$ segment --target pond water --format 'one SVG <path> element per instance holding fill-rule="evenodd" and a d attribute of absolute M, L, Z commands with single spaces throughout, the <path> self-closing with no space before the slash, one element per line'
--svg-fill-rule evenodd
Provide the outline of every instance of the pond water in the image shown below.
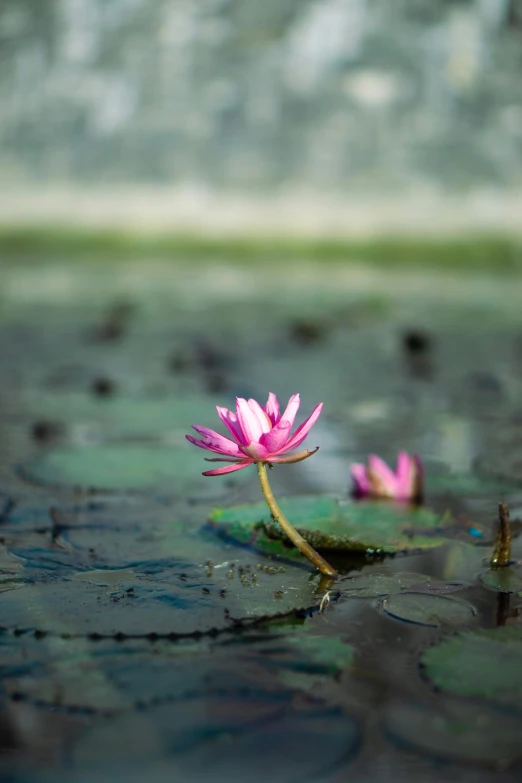
<path fill-rule="evenodd" d="M 358 266 L 181 264 L 146 260 L 140 263 L 23 263 L 4 266 L 0 291 L 0 559 L 1 778 L 14 783 L 165 781 L 383 782 L 519 780 L 522 769 L 522 569 L 522 539 L 517 538 L 522 517 L 522 291 L 516 278 L 374 270 Z M 193 423 L 220 429 L 214 405 L 232 406 L 235 395 L 264 400 L 270 390 L 283 399 L 301 393 L 301 420 L 322 400 L 325 408 L 307 443 L 321 450 L 302 464 L 276 466 L 270 477 L 276 497 L 286 497 L 290 521 L 315 529 L 336 514 L 364 547 L 327 552 L 342 577 L 332 584 L 254 523 L 267 520 L 255 468 L 213 479 L 201 476 L 205 455 L 184 440 Z M 426 512 L 350 500 L 349 465 L 373 452 L 392 462 L 400 448 L 421 455 L 426 468 Z M 490 570 L 499 501 L 509 503 L 513 525 L 512 565 L 500 572 Z"/>

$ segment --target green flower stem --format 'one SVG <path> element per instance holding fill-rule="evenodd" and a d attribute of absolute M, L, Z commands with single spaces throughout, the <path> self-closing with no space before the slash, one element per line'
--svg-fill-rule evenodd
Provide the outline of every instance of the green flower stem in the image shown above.
<path fill-rule="evenodd" d="M 273 517 L 277 522 L 288 537 L 304 556 L 308 558 L 319 570 L 324 575 L 334 578 L 338 576 L 337 572 L 309 543 L 296 531 L 283 514 L 276 501 L 268 481 L 266 463 L 260 462 L 256 462 L 262 490 L 268 506 Z"/>

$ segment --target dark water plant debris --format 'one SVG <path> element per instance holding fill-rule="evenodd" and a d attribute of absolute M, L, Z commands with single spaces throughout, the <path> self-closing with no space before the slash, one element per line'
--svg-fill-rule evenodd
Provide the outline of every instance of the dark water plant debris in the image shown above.
<path fill-rule="evenodd" d="M 499 504 L 497 534 L 497 540 L 494 552 L 492 557 L 491 564 L 493 568 L 499 568 L 508 566 L 511 560 L 511 532 L 509 508 L 506 503 L 502 502 Z"/>

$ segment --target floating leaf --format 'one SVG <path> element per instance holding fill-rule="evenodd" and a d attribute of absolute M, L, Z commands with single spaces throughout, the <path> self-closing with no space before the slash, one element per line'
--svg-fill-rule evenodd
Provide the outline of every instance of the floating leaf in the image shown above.
<path fill-rule="evenodd" d="M 520 487 L 508 479 L 479 475 L 475 473 L 464 473 L 442 472 L 435 470 L 426 471 L 425 483 L 427 493 L 440 494 L 477 498 L 495 496 L 501 497 L 510 492 L 520 492 Z"/>
<path fill-rule="evenodd" d="M 208 779 L 210 769 L 212 781 L 243 781 L 247 769 L 250 783 L 260 783 L 269 779 L 275 783 L 286 783 L 291 780 L 313 783 L 331 774 L 336 765 L 349 759 L 357 753 L 361 740 L 360 728 L 356 720 L 339 709 L 310 704 L 305 711 L 291 708 L 291 691 L 274 694 L 256 693 L 237 682 L 231 692 L 207 693 L 148 709 L 146 723 L 140 713 L 120 716 L 106 725 L 98 725 L 82 733 L 71 752 L 72 763 L 76 766 L 92 768 L 93 760 L 109 764 L 114 775 L 122 779 L 133 779 L 137 764 L 140 770 L 144 763 L 156 762 L 160 747 L 163 759 L 172 759 L 178 776 L 182 779 L 197 781 Z"/>
<path fill-rule="evenodd" d="M 374 573 L 370 572 L 344 579 L 340 582 L 341 594 L 346 597 L 365 598 L 393 595 L 405 591 L 438 594 L 444 594 L 457 591 L 467 586 L 463 583 L 453 582 L 444 582 L 432 577 L 422 574 L 404 572 L 387 574 L 383 573 Z"/>
<path fill-rule="evenodd" d="M 367 502 L 341 502 L 331 496 L 298 496 L 284 499 L 279 503 L 283 512 L 306 540 L 317 549 L 344 552 L 358 552 L 391 554 L 411 551 L 438 546 L 445 542 L 444 531 L 451 523 L 451 517 L 439 515 L 427 509 L 411 507 L 389 503 Z M 272 521 L 265 502 L 232 507 L 215 509 L 211 516 L 211 522 L 216 523 L 222 534 L 241 544 L 252 544 L 266 552 L 291 556 L 298 555 L 277 524 Z"/>
<path fill-rule="evenodd" d="M 509 765 L 521 756 L 522 750 L 520 739 L 522 732 L 522 721 L 518 717 L 504 714 L 500 711 L 473 704 L 445 703 L 442 707 L 436 708 L 415 704 L 394 704 L 387 712 L 383 722 L 383 727 L 386 735 L 408 749 L 419 751 L 441 759 L 455 759 L 479 762 L 501 762 Z"/>
<path fill-rule="evenodd" d="M 472 605 L 459 599 L 437 595 L 415 592 L 403 592 L 382 600 L 382 608 L 385 613 L 397 619 L 416 624 L 430 627 L 453 626 L 459 626 L 467 624 L 473 621 L 476 611 Z"/>
<path fill-rule="evenodd" d="M 517 707 L 522 703 L 522 628 L 498 628 L 496 629 L 461 632 L 450 638 L 445 639 L 437 645 L 424 651 L 421 661 L 426 676 L 440 689 L 458 695 L 484 699 Z"/>
<path fill-rule="evenodd" d="M 284 685 L 301 690 L 309 690 L 319 683 L 328 683 L 333 675 L 339 674 L 350 667 L 354 659 L 355 651 L 353 647 L 339 638 L 314 635 L 310 625 L 304 625 L 295 629 L 291 636 L 287 635 L 276 641 L 264 645 L 260 651 L 266 661 L 265 665 L 280 671 L 280 680 Z"/>
<path fill-rule="evenodd" d="M 80 448 L 68 448 L 52 450 L 21 467 L 23 475 L 36 483 L 45 485 L 113 490 L 134 490 L 155 487 L 169 488 L 174 491 L 187 490 L 210 491 L 209 481 L 200 475 L 205 464 L 195 449 L 136 445 L 100 445 Z"/>
<path fill-rule="evenodd" d="M 308 658 L 316 664 L 326 668 L 330 673 L 334 673 L 344 669 L 352 664 L 354 656 L 354 648 L 340 639 L 321 636 L 315 636 L 307 633 L 288 638 L 288 641 L 299 648 L 300 652 L 304 653 Z"/>
<path fill-rule="evenodd" d="M 494 479 L 501 482 L 508 482 L 521 492 L 522 462 L 522 454 L 520 446 L 520 434 L 509 427 L 509 437 L 502 436 L 498 442 L 476 460 L 476 466 L 479 474 L 487 480 Z"/>
<path fill-rule="evenodd" d="M 87 427 L 92 436 L 105 441 L 110 440 L 140 438 L 163 440 L 167 439 L 182 442 L 187 428 L 192 422 L 207 423 L 212 426 L 213 399 L 209 397 L 162 397 L 150 399 L 119 396 L 101 398 L 81 392 L 70 392 L 40 393 L 35 397 L 28 395 L 26 412 L 32 417 L 45 420 L 62 422 L 72 428 Z"/>
<path fill-rule="evenodd" d="M 159 546 L 156 560 L 143 560 L 134 564 L 132 569 L 108 570 L 105 575 L 101 568 L 77 570 L 81 560 L 73 559 L 77 569 L 67 568 L 67 552 L 58 552 L 65 560 L 56 567 L 69 575 L 69 579 L 26 585 L 25 589 L 2 593 L 0 627 L 4 629 L 23 629 L 76 636 L 95 635 L 114 636 L 118 634 L 137 636 L 156 634 L 174 636 L 227 631 L 239 623 L 311 608 L 316 605 L 320 576 L 310 577 L 309 571 L 290 567 L 281 569 L 261 564 L 257 569 L 255 560 L 247 555 L 241 564 L 231 559 L 218 569 L 190 563 L 181 558 L 162 558 Z"/>
<path fill-rule="evenodd" d="M 522 568 L 515 566 L 508 566 L 489 570 L 481 574 L 479 578 L 483 586 L 491 590 L 509 594 L 518 594 L 522 593 Z"/>

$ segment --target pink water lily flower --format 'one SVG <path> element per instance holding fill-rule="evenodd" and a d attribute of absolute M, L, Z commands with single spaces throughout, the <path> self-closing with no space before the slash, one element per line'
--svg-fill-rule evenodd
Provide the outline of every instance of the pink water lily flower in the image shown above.
<path fill-rule="evenodd" d="M 203 439 L 198 439 L 190 435 L 185 436 L 191 443 L 202 448 L 223 456 L 208 460 L 232 463 L 221 468 L 204 472 L 203 475 L 211 476 L 224 474 L 239 470 L 255 463 L 291 463 L 300 461 L 314 454 L 317 450 L 305 450 L 295 454 L 291 454 L 304 440 L 321 413 L 323 403 L 318 403 L 309 417 L 291 434 L 291 430 L 300 404 L 300 394 L 292 395 L 283 414 L 281 414 L 276 394 L 270 393 L 266 405 L 262 406 L 253 399 L 236 398 L 236 413 L 217 405 L 218 415 L 233 438 L 226 437 L 208 428 L 196 425 L 191 426 Z"/>
<path fill-rule="evenodd" d="M 411 456 L 402 450 L 398 455 L 396 470 L 392 470 L 382 459 L 375 455 L 370 455 L 368 459 L 368 465 L 356 464 L 351 465 L 351 473 L 353 481 L 353 493 L 355 497 L 362 498 L 366 497 L 402 500 L 421 500 L 423 485 L 423 468 L 420 458 L 415 455 Z"/>

